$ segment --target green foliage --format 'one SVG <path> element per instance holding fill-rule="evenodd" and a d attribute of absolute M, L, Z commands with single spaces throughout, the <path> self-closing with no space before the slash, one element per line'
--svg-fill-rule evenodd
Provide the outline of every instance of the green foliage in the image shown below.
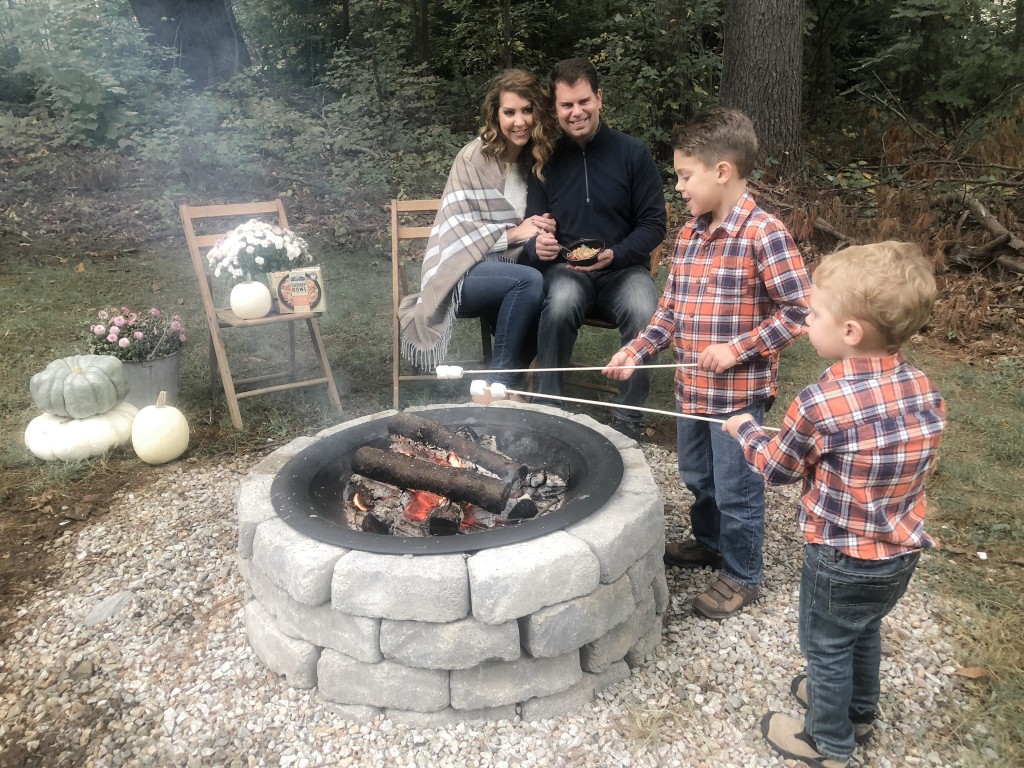
<path fill-rule="evenodd" d="M 999 98 L 1022 81 L 1024 57 L 1015 40 L 1014 4 L 993 0 L 815 0 L 808 2 L 809 33 L 805 56 L 806 99 L 812 121 L 832 122 L 837 115 L 843 120 L 844 106 L 865 98 L 918 120 L 935 132 L 951 135 L 981 111 L 991 107 L 994 114 L 1007 114 L 1013 107 L 1013 100 Z"/>
<path fill-rule="evenodd" d="M 719 8 L 714 1 L 683 7 L 649 0 L 636 5 L 626 5 L 602 22 L 597 34 L 579 42 L 575 54 L 589 56 L 598 68 L 606 115 L 619 129 L 644 140 L 661 160 L 671 158 L 670 139 L 672 127 L 717 100 L 713 95 L 720 69 L 718 42 Z"/>
<path fill-rule="evenodd" d="M 159 99 L 160 83 L 169 81 L 159 69 L 163 54 L 147 43 L 140 29 L 125 12 L 126 5 L 77 2 L 52 3 L 41 0 L 22 0 L 0 9 L 0 29 L 4 30 L 8 48 L 16 51 L 16 55 L 9 54 L 5 59 L 14 63 L 6 68 L 0 65 L 0 82 L 32 82 L 36 95 L 35 103 L 23 116 L 26 122 L 38 124 L 36 134 L 51 146 L 113 143 L 142 110 Z"/>

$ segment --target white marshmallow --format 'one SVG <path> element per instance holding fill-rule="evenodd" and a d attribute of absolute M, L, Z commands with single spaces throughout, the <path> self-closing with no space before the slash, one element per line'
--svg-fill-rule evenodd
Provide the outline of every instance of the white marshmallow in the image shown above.
<path fill-rule="evenodd" d="M 507 399 L 507 389 L 506 385 L 498 383 L 492 383 L 490 386 L 490 392 L 493 399 Z"/>
<path fill-rule="evenodd" d="M 485 380 L 473 380 L 471 383 L 470 392 L 472 396 L 484 396 L 488 390 L 488 386 Z"/>
<path fill-rule="evenodd" d="M 436 375 L 438 379 L 461 379 L 463 376 L 463 367 L 452 365 L 440 365 L 436 367 Z"/>

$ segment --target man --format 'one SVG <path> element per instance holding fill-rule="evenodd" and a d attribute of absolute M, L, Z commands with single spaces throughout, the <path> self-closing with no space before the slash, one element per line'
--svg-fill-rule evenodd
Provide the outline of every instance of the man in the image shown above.
<path fill-rule="evenodd" d="M 641 141 L 613 129 L 601 120 L 602 95 L 594 66 L 588 60 L 577 58 L 556 63 L 551 75 L 552 92 L 557 119 L 564 133 L 544 171 L 544 181 L 531 177 L 526 215 L 550 214 L 556 223 L 556 234 L 543 233 L 528 243 L 520 260 L 545 272 L 545 300 L 539 323 L 537 360 L 540 368 L 568 368 L 580 327 L 588 314 L 615 324 L 625 345 L 646 326 L 657 307 L 658 295 L 649 270 L 650 252 L 663 241 L 666 233 L 665 203 L 661 176 L 648 148 Z M 580 238 L 599 239 L 605 246 L 591 266 L 574 266 L 558 258 L 564 246 Z M 615 403 L 641 407 L 649 394 L 651 371 L 641 369 L 623 383 Z M 641 412 L 614 408 L 614 426 L 626 434 L 638 437 Z M 536 392 L 559 396 L 563 377 L 561 373 L 539 373 Z"/>

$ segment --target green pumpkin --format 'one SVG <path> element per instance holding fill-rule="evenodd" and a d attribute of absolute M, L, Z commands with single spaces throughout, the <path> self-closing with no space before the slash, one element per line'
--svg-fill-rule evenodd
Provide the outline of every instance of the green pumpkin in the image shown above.
<path fill-rule="evenodd" d="M 30 383 L 31 397 L 37 408 L 47 413 L 62 417 L 85 418 L 108 412 L 124 399 L 130 389 L 119 359 L 108 355 L 82 355 L 69 357 L 53 361 L 42 371 L 32 376 Z"/>

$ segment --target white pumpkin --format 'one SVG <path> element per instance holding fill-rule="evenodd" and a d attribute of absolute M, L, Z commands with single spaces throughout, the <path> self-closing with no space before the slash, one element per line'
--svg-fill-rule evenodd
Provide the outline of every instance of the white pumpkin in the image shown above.
<path fill-rule="evenodd" d="M 229 305 L 236 316 L 242 319 L 255 319 L 265 317 L 270 311 L 272 304 L 272 296 L 267 285 L 259 281 L 248 281 L 236 284 L 231 290 L 229 297 Z"/>
<path fill-rule="evenodd" d="M 132 423 L 139 409 L 129 403 L 122 402 L 105 413 L 81 419 L 73 419 L 45 413 L 33 419 L 26 428 L 24 439 L 29 450 L 40 459 L 49 460 L 75 461 L 99 455 L 128 442 L 131 437 Z"/>
<path fill-rule="evenodd" d="M 188 447 L 190 433 L 187 421 L 183 414 L 175 407 L 166 405 L 166 391 L 161 391 L 155 404 L 141 409 L 136 417 L 131 429 L 131 437 L 133 448 L 140 459 L 149 464 L 162 464 L 174 460 L 183 454 Z"/>

